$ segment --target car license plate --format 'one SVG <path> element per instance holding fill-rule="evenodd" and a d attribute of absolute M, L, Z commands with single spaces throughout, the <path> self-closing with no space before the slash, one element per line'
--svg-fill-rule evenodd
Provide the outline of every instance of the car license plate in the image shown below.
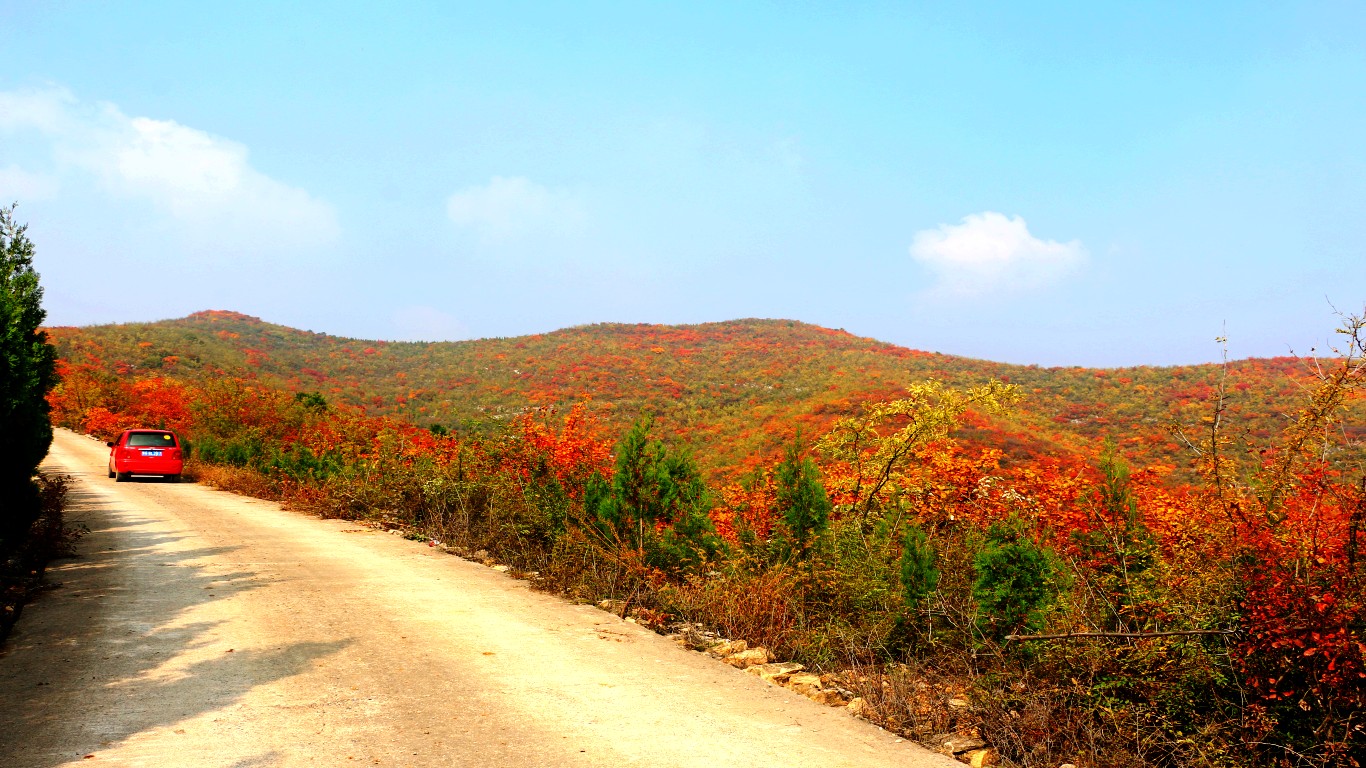
<path fill-rule="evenodd" d="M 144 450 L 141 452 L 144 457 L 159 457 L 162 455 L 162 451 L 158 450 Z"/>

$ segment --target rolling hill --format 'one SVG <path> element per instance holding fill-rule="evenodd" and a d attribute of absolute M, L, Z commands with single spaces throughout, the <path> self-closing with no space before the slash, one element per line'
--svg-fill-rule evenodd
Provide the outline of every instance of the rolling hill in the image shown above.
<path fill-rule="evenodd" d="M 749 319 L 687 326 L 596 324 L 523 337 L 428 343 L 365 341 L 288 328 L 235 312 L 205 311 L 170 321 L 48 329 L 62 360 L 119 376 L 192 378 L 220 373 L 253 375 L 276 385 L 427 425 L 474 431 L 536 406 L 563 405 L 588 397 L 602 417 L 622 428 L 645 411 L 652 412 L 663 429 L 694 448 L 703 464 L 713 469 L 741 466 L 750 457 L 771 453 L 799 429 L 814 435 L 836 417 L 856 412 L 863 402 L 894 398 L 908 382 L 933 378 L 961 387 L 995 378 L 1019 385 L 1026 398 L 1016 413 L 1004 419 L 971 419 L 961 436 L 1005 450 L 1007 457 L 1065 453 L 1092 455 L 1103 440 L 1111 437 L 1136 464 L 1183 466 L 1186 460 L 1168 425 L 1195 425 L 1209 412 L 1225 372 L 1217 365 L 1104 369 L 1018 366 L 915 350 L 794 321 Z M 1273 436 L 1295 412 L 1311 375 L 1305 361 L 1294 358 L 1236 360 L 1227 367 L 1228 419 L 1254 441 Z M 1366 433 L 1362 418 L 1349 419 L 1346 437 L 1358 442 Z"/>

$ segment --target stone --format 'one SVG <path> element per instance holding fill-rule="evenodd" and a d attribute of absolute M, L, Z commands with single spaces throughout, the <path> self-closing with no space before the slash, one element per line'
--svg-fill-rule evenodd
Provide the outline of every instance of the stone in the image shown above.
<path fill-rule="evenodd" d="M 707 649 L 707 653 L 717 658 L 724 658 L 732 654 L 742 652 L 749 648 L 745 640 L 734 640 L 732 641 L 724 641 L 711 646 Z"/>
<path fill-rule="evenodd" d="M 509 570 L 509 566 L 501 564 L 491 566 L 492 570 L 505 573 Z"/>
<path fill-rule="evenodd" d="M 965 754 L 971 767 L 973 768 L 986 768 L 989 766 L 996 766 L 999 762 L 999 756 L 995 749 L 987 748 L 971 750 Z"/>
<path fill-rule="evenodd" d="M 742 651 L 728 655 L 725 659 L 726 663 L 734 667 L 741 669 L 746 669 L 753 666 L 765 664 L 769 661 L 769 655 L 766 649 L 761 647 Z"/>
<path fill-rule="evenodd" d="M 984 748 L 986 744 L 983 740 L 971 736 L 956 734 L 942 734 L 935 737 L 935 742 L 944 753 L 955 755 L 973 750 Z"/>
<path fill-rule="evenodd" d="M 481 549 L 474 552 L 472 556 L 473 560 L 482 562 L 488 558 L 490 554 L 485 550 Z"/>
<path fill-rule="evenodd" d="M 625 606 L 625 601 L 617 599 L 605 599 L 597 602 L 597 607 L 601 610 L 620 615 Z"/>
<path fill-rule="evenodd" d="M 836 690 L 814 689 L 805 694 L 810 699 L 820 704 L 828 706 L 846 706 L 846 701 Z"/>
<path fill-rule="evenodd" d="M 802 695 L 807 695 L 809 691 L 820 689 L 821 685 L 820 677 L 814 674 L 806 673 L 798 673 L 790 676 L 786 682 L 786 687 L 793 691 Z"/>
<path fill-rule="evenodd" d="M 970 702 L 965 699 L 956 697 L 949 699 L 948 703 L 949 707 L 955 709 L 965 709 L 970 708 Z"/>
<path fill-rule="evenodd" d="M 749 674 L 755 675 L 766 681 L 781 685 L 793 674 L 805 669 L 804 665 L 794 662 L 785 662 L 781 663 L 767 663 L 749 667 L 745 671 Z"/>
<path fill-rule="evenodd" d="M 846 707 L 853 716 L 861 716 L 868 708 L 866 701 L 861 697 L 855 697 L 849 701 Z"/>

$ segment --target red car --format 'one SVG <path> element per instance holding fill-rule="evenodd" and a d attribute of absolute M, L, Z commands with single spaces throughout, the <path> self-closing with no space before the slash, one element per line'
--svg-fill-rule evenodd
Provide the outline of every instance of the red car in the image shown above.
<path fill-rule="evenodd" d="M 177 482 L 183 470 L 183 456 L 180 441 L 174 433 L 165 430 L 131 429 L 122 433 L 116 441 L 106 443 L 111 448 L 108 466 L 109 477 L 121 483 L 135 475 L 159 475 L 171 482 Z"/>

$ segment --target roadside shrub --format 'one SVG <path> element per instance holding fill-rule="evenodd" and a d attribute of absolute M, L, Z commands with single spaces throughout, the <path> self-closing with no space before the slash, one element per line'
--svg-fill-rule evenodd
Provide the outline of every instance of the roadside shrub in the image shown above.
<path fill-rule="evenodd" d="M 999 640 L 1018 630 L 1035 630 L 1043 625 L 1044 613 L 1055 597 L 1057 572 L 1048 552 L 1029 538 L 1018 517 L 993 523 L 987 530 L 985 543 L 975 556 L 973 563 L 977 576 L 972 588 L 972 594 L 980 609 L 979 628 L 988 636 Z"/>
<path fill-rule="evenodd" d="M 800 434 L 785 451 L 783 461 L 778 465 L 776 473 L 776 505 L 784 524 L 788 547 L 798 560 L 806 560 L 811 549 L 828 528 L 832 505 L 819 478 L 819 473 L 813 461 L 804 455 Z"/>
<path fill-rule="evenodd" d="M 812 656 L 808 647 L 806 613 L 801 601 L 801 583 L 805 575 L 788 564 L 755 571 L 731 569 L 713 576 L 692 574 L 680 583 L 671 583 L 660 589 L 660 606 L 687 621 L 700 622 L 730 638 L 743 638 L 752 644 L 766 647 L 780 658 L 810 660 Z"/>
<path fill-rule="evenodd" d="M 722 544 L 709 517 L 710 497 L 695 462 L 687 455 L 668 449 L 662 442 L 649 437 L 652 420 L 647 416 L 637 422 L 618 445 L 615 470 L 610 481 L 594 476 L 588 481 L 584 497 L 585 510 L 594 517 L 603 537 L 619 549 L 637 551 L 643 564 L 673 572 L 692 567 L 717 555 Z"/>
<path fill-rule="evenodd" d="M 936 590 L 939 579 L 939 572 L 935 564 L 936 554 L 923 529 L 914 524 L 907 525 L 900 565 L 901 581 L 904 592 L 904 599 L 909 607 L 914 607 Z"/>
<path fill-rule="evenodd" d="M 27 536 L 31 525 L 42 513 L 40 492 L 32 479 L 51 442 L 52 432 L 47 395 L 56 383 L 55 352 L 41 327 L 46 315 L 41 305 L 43 290 L 33 266 L 34 244 L 26 237 L 26 227 L 13 220 L 14 206 L 0 208 L 0 436 L 0 499 L 0 554 Z"/>

